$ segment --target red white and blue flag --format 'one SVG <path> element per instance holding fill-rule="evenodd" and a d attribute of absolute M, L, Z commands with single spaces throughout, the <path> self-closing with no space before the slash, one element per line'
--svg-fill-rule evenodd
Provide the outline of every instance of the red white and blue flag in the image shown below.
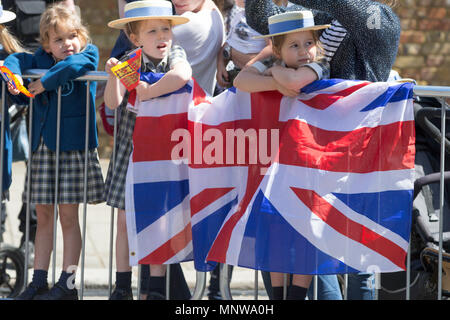
<path fill-rule="evenodd" d="M 412 85 L 408 83 L 376 83 L 332 79 L 318 81 L 304 88 L 298 98 L 286 98 L 275 92 L 247 94 L 233 88 L 216 97 L 206 99 L 202 91 L 192 81 L 191 90 L 141 103 L 135 129 L 134 150 L 127 181 L 127 219 L 131 251 L 137 253 L 135 262 L 170 263 L 194 259 L 196 270 L 209 271 L 216 262 L 269 271 L 308 274 L 346 273 L 363 271 L 390 272 L 404 269 L 410 231 L 415 149 L 414 124 L 412 104 Z M 188 161 L 173 161 L 178 155 Z"/>

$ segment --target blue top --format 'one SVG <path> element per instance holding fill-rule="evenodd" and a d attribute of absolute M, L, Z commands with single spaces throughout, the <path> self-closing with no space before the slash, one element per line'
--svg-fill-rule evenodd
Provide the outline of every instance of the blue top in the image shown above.
<path fill-rule="evenodd" d="M 84 50 L 79 53 L 72 55 L 57 63 L 52 56 L 44 51 L 41 46 L 34 54 L 26 53 L 16 53 L 9 56 L 4 63 L 14 74 L 22 75 L 25 70 L 32 69 L 49 69 L 40 80 L 46 91 L 36 96 L 34 100 L 32 128 L 32 151 L 34 152 L 38 147 L 42 136 L 46 146 L 56 152 L 57 101 L 57 90 L 61 85 L 61 118 L 60 151 L 85 150 L 86 106 L 86 99 L 87 81 L 72 81 L 88 72 L 96 70 L 99 58 L 98 47 L 89 43 Z M 90 102 L 89 143 L 89 149 L 97 148 L 98 143 L 96 123 L 95 105 L 96 83 L 92 81 L 90 85 L 89 98 Z"/>
<path fill-rule="evenodd" d="M 12 181 L 12 144 L 10 130 L 10 122 L 8 108 L 9 107 L 6 103 L 5 108 L 5 119 L 4 117 L 5 124 L 4 145 L 3 168 L 3 178 L 2 191 L 8 190 Z M 0 60 L 4 60 L 8 55 L 8 54 L 3 48 L 0 43 Z M 2 106 L 0 104 L 0 115 Z M 0 95 L 2 90 L 0 85 Z"/>

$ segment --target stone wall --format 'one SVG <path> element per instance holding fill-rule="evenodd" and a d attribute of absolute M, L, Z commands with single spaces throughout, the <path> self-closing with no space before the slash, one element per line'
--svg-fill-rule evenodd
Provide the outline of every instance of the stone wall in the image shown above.
<path fill-rule="evenodd" d="M 416 79 L 419 84 L 428 85 L 450 86 L 450 0 L 393 0 L 395 11 L 401 19 L 402 29 L 398 55 L 394 68 L 403 77 Z M 83 20 L 88 24 L 94 44 L 99 47 L 101 56 L 98 70 L 103 70 L 106 61 L 118 35 L 118 31 L 107 27 L 107 22 L 118 18 L 117 1 L 113 0 L 77 0 L 76 2 L 80 7 Z M 111 150 L 112 143 L 111 139 L 104 131 L 99 117 L 98 125 L 100 138 L 99 152 L 101 157 L 109 157 Z M 98 104 L 102 101 L 99 99 Z"/>
<path fill-rule="evenodd" d="M 402 30 L 397 60 L 394 67 L 402 76 L 415 79 L 421 84 L 426 85 L 435 85 L 450 86 L 450 0 L 398 0 L 394 8 L 401 20 Z"/>

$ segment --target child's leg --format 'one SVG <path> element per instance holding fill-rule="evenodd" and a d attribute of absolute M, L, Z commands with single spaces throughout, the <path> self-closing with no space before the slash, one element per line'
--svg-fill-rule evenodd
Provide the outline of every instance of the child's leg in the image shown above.
<path fill-rule="evenodd" d="M 150 267 L 149 291 L 147 298 L 152 300 L 157 299 L 165 299 L 166 295 L 166 280 L 165 276 L 166 272 L 166 265 L 155 265 L 151 264 Z"/>
<path fill-rule="evenodd" d="M 283 282 L 284 278 L 283 273 L 271 272 L 270 275 L 272 287 L 272 290 L 273 300 L 282 300 L 283 298 Z"/>
<path fill-rule="evenodd" d="M 297 275 L 293 275 L 292 285 L 288 286 L 287 299 L 298 300 L 304 300 L 306 296 L 308 287 L 309 288 L 312 277 L 311 275 L 301 275 L 295 274 Z M 273 300 L 279 300 L 283 299 L 283 273 L 278 273 L 272 272 L 270 273 L 273 292 Z"/>
<path fill-rule="evenodd" d="M 310 285 L 312 279 L 312 275 L 301 275 L 295 274 L 297 275 L 293 275 L 292 285 L 289 287 L 287 297 L 288 300 L 304 300 L 306 297 L 308 289 Z"/>
<path fill-rule="evenodd" d="M 34 270 L 43 270 L 47 271 L 49 267 L 51 253 L 53 248 L 53 230 L 54 210 L 54 206 L 50 205 L 36 204 L 37 224 L 35 243 L 35 249 Z"/>
<path fill-rule="evenodd" d="M 59 204 L 59 213 L 63 239 L 63 271 L 73 271 L 74 266 L 78 266 L 80 255 L 82 242 L 81 237 L 81 233 L 79 223 L 78 212 L 79 204 Z M 70 266 L 72 270 L 69 269 Z"/>
<path fill-rule="evenodd" d="M 129 264 L 129 252 L 127 232 L 125 211 L 120 209 L 118 210 L 117 223 L 116 246 L 116 264 L 117 272 L 130 272 L 131 268 Z"/>
<path fill-rule="evenodd" d="M 116 275 L 115 288 L 114 292 L 110 295 L 110 300 L 131 300 L 132 298 L 131 280 L 132 276 L 131 268 L 129 264 L 129 252 L 127 232 L 126 223 L 126 216 L 124 210 L 119 209 L 117 219 L 116 248 Z"/>

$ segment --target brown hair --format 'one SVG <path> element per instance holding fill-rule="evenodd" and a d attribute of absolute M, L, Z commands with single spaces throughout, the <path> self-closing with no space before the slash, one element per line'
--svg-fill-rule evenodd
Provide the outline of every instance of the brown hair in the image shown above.
<path fill-rule="evenodd" d="M 25 50 L 22 46 L 19 40 L 12 35 L 9 31 L 4 25 L 0 24 L 0 42 L 7 53 L 10 54 L 18 52 L 25 52 Z"/>
<path fill-rule="evenodd" d="M 281 53 L 281 48 L 286 38 L 286 34 L 281 34 L 283 35 L 274 36 L 271 38 L 272 46 L 272 50 L 275 55 L 279 57 L 280 57 Z M 323 55 L 324 51 L 320 41 L 319 40 L 319 35 L 317 30 L 311 30 L 313 36 L 313 40 L 318 50 L 317 51 L 317 55 L 315 59 L 316 60 L 320 59 Z"/>
<path fill-rule="evenodd" d="M 76 30 L 77 34 L 81 41 L 81 49 L 84 49 L 90 40 L 88 30 L 83 24 L 80 17 L 75 12 L 68 8 L 64 4 L 61 3 L 50 6 L 44 12 L 41 17 L 40 24 L 40 36 L 39 40 L 44 49 L 48 49 L 49 41 L 49 31 L 52 27 L 55 31 L 59 27 L 73 28 L 73 30 Z"/>

